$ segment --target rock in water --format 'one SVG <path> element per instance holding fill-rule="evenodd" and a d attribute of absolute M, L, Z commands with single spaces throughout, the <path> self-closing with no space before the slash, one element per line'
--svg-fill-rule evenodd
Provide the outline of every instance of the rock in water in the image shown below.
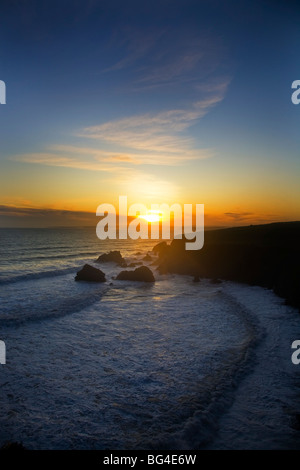
<path fill-rule="evenodd" d="M 155 279 L 152 272 L 149 268 L 145 266 L 140 266 L 142 267 L 137 268 L 133 271 L 121 271 L 118 275 L 116 279 L 119 280 L 139 281 L 142 282 L 155 282 Z"/>
<path fill-rule="evenodd" d="M 80 281 L 99 282 L 104 282 L 106 281 L 105 276 L 105 274 L 100 270 L 90 265 L 86 264 L 85 264 L 83 268 L 79 271 L 78 270 L 77 274 L 75 278 L 75 281 Z"/>
<path fill-rule="evenodd" d="M 169 245 L 164 241 L 163 241 L 154 246 L 152 250 L 155 253 L 160 255 L 167 251 Z"/>
<path fill-rule="evenodd" d="M 145 261 L 152 261 L 152 257 L 148 254 L 144 256 L 143 259 Z"/>
<path fill-rule="evenodd" d="M 96 262 L 114 262 L 119 265 L 125 267 L 126 265 L 125 259 L 122 256 L 120 252 L 121 251 L 110 251 L 109 253 L 105 253 L 99 256 Z"/>

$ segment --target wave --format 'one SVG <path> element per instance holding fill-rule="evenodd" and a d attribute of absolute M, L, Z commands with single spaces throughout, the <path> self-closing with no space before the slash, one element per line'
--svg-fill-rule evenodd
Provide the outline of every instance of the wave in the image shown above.
<path fill-rule="evenodd" d="M 169 428 L 167 433 L 163 432 L 150 441 L 141 440 L 137 446 L 141 449 L 146 448 L 151 450 L 160 449 L 170 450 L 203 449 L 213 441 L 218 431 L 218 423 L 222 415 L 228 410 L 235 400 L 235 393 L 241 381 L 254 370 L 255 362 L 255 349 L 260 343 L 264 336 L 264 332 L 257 327 L 258 319 L 243 305 L 228 293 L 222 291 L 218 293 L 232 309 L 231 313 L 238 316 L 246 327 L 247 335 L 242 344 L 225 350 L 220 354 L 218 367 L 213 367 L 211 373 L 200 380 L 197 386 L 197 397 L 192 405 L 188 403 L 186 413 L 176 417 L 176 421 Z M 179 427 L 177 419 L 178 417 L 183 425 Z"/>
<path fill-rule="evenodd" d="M 67 274 L 74 273 L 80 266 L 76 266 L 65 268 L 48 270 L 42 271 L 38 271 L 20 274 L 3 279 L 0 279 L 0 286 L 15 283 L 26 281 L 34 280 L 51 277 L 62 276 Z"/>
<path fill-rule="evenodd" d="M 42 245 L 44 246 L 40 246 L 34 247 L 30 246 L 29 248 L 25 248 L 25 252 L 27 250 L 31 252 L 38 251 L 47 251 L 52 250 L 59 251 L 63 249 L 69 249 L 70 247 L 70 245 L 60 245 L 54 246 L 56 245 L 50 246 L 46 246 Z"/>
<path fill-rule="evenodd" d="M 80 292 L 76 295 L 66 298 L 68 299 L 63 298 L 57 299 L 55 305 L 47 305 L 40 309 L 34 310 L 30 307 L 27 309 L 23 307 L 21 315 L 18 309 L 16 312 L 11 311 L 8 315 L 0 315 L 0 327 L 14 327 L 22 325 L 28 322 L 39 322 L 51 319 L 55 319 L 76 313 L 98 302 L 109 289 L 107 286 L 100 286 L 98 285 L 94 292 L 89 291 L 85 293 Z"/>
<path fill-rule="evenodd" d="M 100 254 L 97 252 L 81 252 L 77 253 L 61 254 L 52 255 L 54 256 L 48 255 L 47 256 L 43 255 L 36 256 L 24 257 L 20 256 L 18 259 L 19 261 L 26 262 L 41 260 L 48 260 L 50 261 L 56 259 L 66 259 L 71 258 L 76 259 L 85 256 L 97 256 Z"/>

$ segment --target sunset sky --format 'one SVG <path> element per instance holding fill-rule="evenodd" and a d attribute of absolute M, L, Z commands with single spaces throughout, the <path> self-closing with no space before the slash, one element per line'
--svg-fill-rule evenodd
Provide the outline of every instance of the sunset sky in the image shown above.
<path fill-rule="evenodd" d="M 150 207 L 151 203 L 204 203 L 205 223 L 212 226 L 228 226 L 300 219 L 300 107 L 291 103 L 291 83 L 300 78 L 299 60 L 300 40 L 300 11 L 295 2 L 194 0 L 110 1 L 85 0 L 63 1 L 3 0 L 0 7 L 0 79 L 6 83 L 6 105 L 0 105 L 0 227 L 12 227 L 96 224 L 96 208 L 101 203 L 117 204 L 119 195 L 127 195 L 129 203 L 143 203 Z"/>

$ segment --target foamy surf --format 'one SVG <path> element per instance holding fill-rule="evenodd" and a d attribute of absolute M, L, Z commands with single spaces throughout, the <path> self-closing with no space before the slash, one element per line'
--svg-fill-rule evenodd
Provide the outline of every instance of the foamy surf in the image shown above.
<path fill-rule="evenodd" d="M 60 263 L 56 270 L 35 272 L 35 277 L 20 278 L 1 286 L 0 338 L 7 343 L 7 364 L 1 368 L 1 421 L 0 444 L 6 441 L 21 441 L 29 449 L 162 449 L 295 448 L 299 436 L 293 422 L 298 409 L 297 389 L 298 369 L 291 361 L 291 342 L 300 337 L 299 316 L 296 310 L 287 306 L 271 292 L 263 289 L 226 282 L 216 285 L 204 280 L 194 284 L 190 276 L 158 275 L 153 265 L 156 284 L 115 281 L 116 274 L 122 269 L 113 263 L 97 264 L 92 257 L 89 262 L 106 272 L 107 282 L 103 284 L 73 282 L 77 268 Z M 132 244 L 121 250 L 129 262 L 141 262 L 150 245 Z M 84 253 L 78 236 L 78 253 Z"/>

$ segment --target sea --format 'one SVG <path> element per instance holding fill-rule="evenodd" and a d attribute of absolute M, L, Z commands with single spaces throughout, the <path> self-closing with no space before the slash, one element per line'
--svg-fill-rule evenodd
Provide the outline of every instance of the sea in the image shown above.
<path fill-rule="evenodd" d="M 0 447 L 7 442 L 20 442 L 28 449 L 176 450 L 205 449 L 300 449 L 300 366 L 292 363 L 292 342 L 300 339 L 300 316 L 297 310 L 287 305 L 270 290 L 226 281 L 214 285 L 208 278 L 196 284 L 190 276 L 158 273 L 155 255 L 152 250 L 156 240 L 98 240 L 94 228 L 0 229 L 0 339 L 6 346 L 6 364 L 0 364 Z M 128 263 L 141 262 L 153 271 L 156 283 L 117 281 L 116 276 L 123 268 L 113 263 L 94 263 L 98 256 L 112 250 L 119 250 Z M 103 283 L 74 282 L 75 274 L 86 263 L 99 267 L 105 274 L 107 281 Z M 152 261 L 143 259 L 148 253 Z"/>

